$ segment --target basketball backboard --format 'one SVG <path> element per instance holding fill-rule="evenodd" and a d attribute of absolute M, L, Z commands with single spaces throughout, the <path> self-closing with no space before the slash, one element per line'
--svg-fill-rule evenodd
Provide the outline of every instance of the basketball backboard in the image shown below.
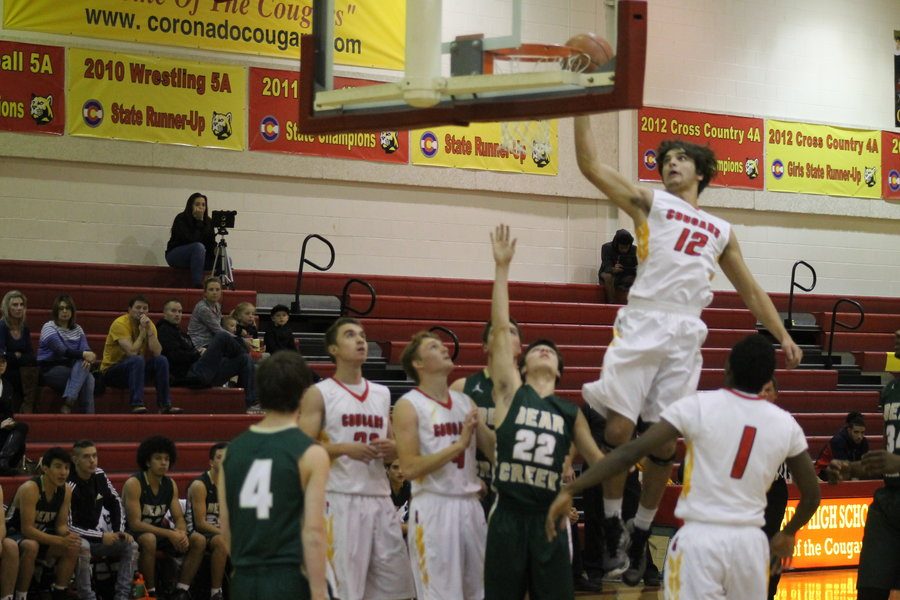
<path fill-rule="evenodd" d="M 642 107 L 647 25 L 647 2 L 643 0 L 619 0 L 617 7 L 616 56 L 603 72 L 580 73 L 561 60 L 560 66 L 538 69 L 516 68 L 502 72 L 493 65 L 510 67 L 503 49 L 526 48 L 540 55 L 567 54 L 566 49 L 550 44 L 521 45 L 521 0 L 512 0 L 512 27 L 507 35 L 491 38 L 469 35 L 443 41 L 441 28 L 442 0 L 406 0 L 406 22 L 417 26 L 406 28 L 405 69 L 395 81 L 359 88 L 333 89 L 334 0 L 314 0 L 312 35 L 303 36 L 301 44 L 300 103 L 299 127 L 305 133 L 326 133 L 378 129 L 406 129 L 446 125 L 467 125 L 472 122 L 511 121 L 552 118 Z M 442 73 L 443 54 L 451 54 L 451 74 Z M 522 52 L 522 65 L 537 63 Z"/>

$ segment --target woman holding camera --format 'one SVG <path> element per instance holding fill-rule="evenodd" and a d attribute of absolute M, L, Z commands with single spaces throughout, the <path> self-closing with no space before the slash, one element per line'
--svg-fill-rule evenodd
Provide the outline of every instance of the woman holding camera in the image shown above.
<path fill-rule="evenodd" d="M 206 196 L 196 191 L 188 199 L 184 210 L 175 217 L 171 229 L 171 234 L 165 254 L 166 261 L 172 268 L 190 268 L 193 287 L 201 288 L 205 272 L 212 270 L 215 251 L 215 231 L 209 215 Z"/>

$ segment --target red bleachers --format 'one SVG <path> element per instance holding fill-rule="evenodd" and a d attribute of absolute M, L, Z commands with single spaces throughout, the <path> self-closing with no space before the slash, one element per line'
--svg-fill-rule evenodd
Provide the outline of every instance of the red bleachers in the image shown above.
<path fill-rule="evenodd" d="M 57 415 L 59 400 L 50 390 L 44 390 L 37 407 L 51 413 L 20 416 L 30 427 L 28 455 L 33 458 L 53 444 L 68 447 L 79 438 L 92 438 L 99 444 L 100 461 L 119 487 L 133 470 L 136 445 L 148 435 L 162 433 L 177 441 L 180 454 L 174 475 L 181 489 L 205 466 L 209 444 L 234 437 L 258 418 L 244 415 L 243 390 L 217 388 L 198 390 L 173 388 L 173 401 L 186 410 L 186 415 L 129 415 L 125 391 L 110 389 L 96 400 L 98 415 Z M 110 322 L 125 311 L 128 299 L 137 293 L 146 295 L 158 321 L 164 299 L 180 297 L 188 313 L 201 294 L 189 286 L 189 274 L 164 267 L 0 260 L 0 293 L 15 287 L 25 292 L 29 300 L 29 321 L 35 345 L 41 324 L 48 319 L 52 299 L 61 292 L 72 294 L 78 308 L 78 321 L 86 331 L 91 347 L 99 353 Z M 380 342 L 390 362 L 395 365 L 406 342 L 414 332 L 440 324 L 451 328 L 463 344 L 452 378 L 473 373 L 484 363 L 480 337 L 489 312 L 491 281 L 363 275 L 379 293 L 375 311 L 362 320 L 370 340 Z M 580 385 L 598 377 L 603 355 L 612 338 L 612 326 L 618 306 L 603 304 L 603 291 L 595 284 L 510 283 L 513 316 L 519 321 L 524 341 L 548 337 L 558 342 L 568 362 L 559 394 L 580 405 Z M 838 391 L 836 372 L 830 369 L 779 371 L 780 405 L 794 414 L 805 431 L 813 454 L 842 426 L 847 411 L 859 410 L 866 414 L 872 448 L 882 448 L 877 391 Z M 703 350 L 704 368 L 699 387 L 706 390 L 721 385 L 728 349 L 739 339 L 755 331 L 755 320 L 735 292 L 719 292 L 703 317 L 710 329 Z M 852 352 L 864 369 L 879 370 L 876 359 L 893 348 L 893 331 L 900 328 L 900 301 L 895 298 L 868 297 L 860 299 L 866 310 L 865 325 L 857 332 L 838 331 L 834 349 Z M 237 291 L 225 291 L 223 303 L 228 310 L 241 301 L 255 302 L 256 293 L 293 293 L 296 274 L 292 272 L 236 271 Z M 304 274 L 304 294 L 338 295 L 349 275 L 313 272 Z M 826 327 L 836 296 L 806 294 L 795 297 L 794 312 L 812 312 L 821 326 Z M 880 482 L 855 482 L 842 486 L 823 487 L 824 493 L 870 494 Z M 0 478 L 6 497 L 10 498 L 23 478 Z M 786 311 L 788 294 L 778 293 L 771 295 L 778 310 Z M 335 367 L 329 363 L 312 365 L 321 375 L 329 376 Z M 155 391 L 144 390 L 148 406 L 155 409 Z M 840 313 L 841 321 L 856 323 L 855 313 Z M 365 304 L 366 297 L 354 294 L 354 304 Z M 677 495 L 678 487 L 667 490 L 667 499 Z M 667 503 L 660 514 L 672 509 Z"/>

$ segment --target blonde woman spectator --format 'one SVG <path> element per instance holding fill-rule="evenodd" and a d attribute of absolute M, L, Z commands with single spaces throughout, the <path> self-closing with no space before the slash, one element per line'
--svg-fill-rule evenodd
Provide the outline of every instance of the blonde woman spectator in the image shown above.
<path fill-rule="evenodd" d="M 5 294 L 0 305 L 1 316 L 0 321 L 0 353 L 7 358 L 7 381 L 12 385 L 14 397 L 14 407 L 18 411 L 27 393 L 29 404 L 33 403 L 33 396 L 37 383 L 37 370 L 33 368 L 35 364 L 35 355 L 30 339 L 30 332 L 26 324 L 27 299 L 21 291 L 11 290 Z"/>

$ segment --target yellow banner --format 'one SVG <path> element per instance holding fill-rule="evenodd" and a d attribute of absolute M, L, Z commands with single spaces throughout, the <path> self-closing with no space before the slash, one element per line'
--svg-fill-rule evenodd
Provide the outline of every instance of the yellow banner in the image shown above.
<path fill-rule="evenodd" d="M 543 138 L 538 122 L 527 122 L 533 128 L 523 136 L 521 152 L 510 153 L 500 146 L 502 138 L 500 123 L 473 123 L 466 127 L 442 127 L 409 131 L 411 162 L 416 165 L 439 166 L 483 170 L 517 172 L 545 175 L 557 175 L 559 155 L 558 148 L 558 121 L 551 120 L 544 123 L 550 128 L 546 143 L 541 142 L 535 143 L 535 138 Z"/>
<path fill-rule="evenodd" d="M 311 32 L 312 0 L 119 0 L 4 0 L 4 28 L 108 39 L 299 59 L 300 35 Z M 403 70 L 405 38 L 405 0 L 335 0 L 335 61 L 340 64 Z"/>
<path fill-rule="evenodd" d="M 247 76 L 245 68 L 91 50 L 69 49 L 67 76 L 67 132 L 72 135 L 224 148 L 238 150 L 246 149 L 246 104 Z"/>
<path fill-rule="evenodd" d="M 881 173 L 880 132 L 873 130 L 861 130 L 822 125 L 766 120 L 766 190 L 852 197 L 877 198 L 881 197 Z"/>

